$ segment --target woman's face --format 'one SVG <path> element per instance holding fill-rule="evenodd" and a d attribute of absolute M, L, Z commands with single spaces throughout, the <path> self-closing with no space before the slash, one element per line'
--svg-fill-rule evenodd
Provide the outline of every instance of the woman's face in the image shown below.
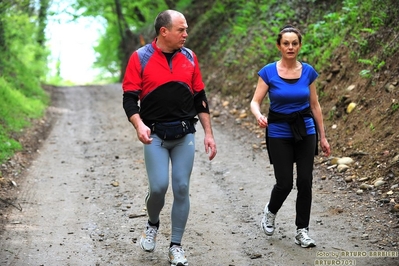
<path fill-rule="evenodd" d="M 287 32 L 283 34 L 279 45 L 278 43 L 277 46 L 283 58 L 291 59 L 296 58 L 299 52 L 301 47 L 301 43 L 300 42 L 297 34 L 293 32 Z"/>

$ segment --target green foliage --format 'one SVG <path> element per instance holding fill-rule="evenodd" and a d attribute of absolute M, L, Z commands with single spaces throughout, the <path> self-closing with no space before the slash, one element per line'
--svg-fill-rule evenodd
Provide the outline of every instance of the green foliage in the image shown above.
<path fill-rule="evenodd" d="M 371 71 L 367 69 L 364 69 L 360 71 L 359 74 L 362 78 L 366 78 L 368 79 L 372 77 L 371 72 Z"/>
<path fill-rule="evenodd" d="M 374 72 L 377 72 L 381 70 L 381 68 L 385 66 L 385 61 L 379 61 L 379 58 L 376 56 L 371 57 L 373 58 L 367 59 L 359 59 L 356 61 L 364 65 L 367 65 L 372 67 Z M 372 78 L 372 71 L 366 69 L 359 72 L 360 76 L 364 78 Z"/>
<path fill-rule="evenodd" d="M 28 96 L 24 95 L 22 91 L 13 87 L 10 83 L 6 81 L 4 77 L 0 77 L 0 87 L 2 88 L 0 91 L 0 144 L 0 162 L 9 156 L 15 151 L 20 149 L 21 145 L 11 137 L 25 127 L 30 125 L 30 119 L 41 117 L 46 106 L 44 101 L 38 98 L 29 98 Z"/>
<path fill-rule="evenodd" d="M 0 78 L 0 85 L 2 89 L 0 93 L 0 97 L 2 100 L 0 104 L 0 117 L 2 117 L 2 122 L 8 126 L 8 130 L 17 132 L 18 131 L 28 124 L 29 118 L 33 118 L 37 117 L 41 115 L 44 108 L 44 103 L 37 99 L 30 99 L 26 96 L 19 90 L 12 87 L 12 84 L 9 84 L 4 78 Z"/>
<path fill-rule="evenodd" d="M 358 1 L 360 0 L 343 0 L 341 10 L 337 10 L 324 15 L 322 20 L 309 24 L 307 30 L 307 34 L 312 33 L 313 38 L 303 45 L 302 54 L 308 56 L 309 62 L 315 62 L 316 69 L 321 69 L 327 65 L 329 61 L 333 51 L 343 44 L 349 47 L 358 46 L 360 53 L 368 52 L 368 42 L 365 36 L 375 33 L 382 24 L 381 23 L 385 17 L 384 13 L 384 9 L 375 8 L 372 0 Z M 360 17 L 368 16 L 365 14 L 370 14 L 372 23 L 369 28 L 364 26 Z M 360 55 L 355 52 L 351 55 L 357 57 Z"/>
<path fill-rule="evenodd" d="M 244 69 L 253 67 L 267 61 L 272 60 L 277 57 L 277 50 L 275 47 L 277 33 L 279 32 L 281 27 L 289 22 L 290 17 L 294 16 L 294 9 L 287 5 L 282 5 L 274 1 L 261 2 L 255 1 L 225 1 L 223 5 L 228 6 L 235 2 L 236 7 L 230 21 L 231 27 L 231 31 L 225 31 L 225 35 L 220 38 L 220 42 L 214 48 L 215 52 L 213 56 L 217 57 L 219 62 L 223 62 L 223 67 L 234 67 L 239 65 Z M 271 15 L 274 15 L 273 19 L 269 19 Z"/>
<path fill-rule="evenodd" d="M 14 139 L 10 139 L 8 135 L 4 135 L 0 128 L 0 162 L 2 162 L 9 158 L 17 151 L 21 150 L 22 148 L 21 144 L 15 140 Z"/>
<path fill-rule="evenodd" d="M 123 61 L 126 55 L 122 48 L 127 45 L 132 46 L 130 53 L 141 46 L 138 33 L 141 30 L 150 26 L 152 31 L 155 16 L 160 12 L 169 8 L 168 4 L 173 4 L 173 9 L 179 10 L 188 6 L 192 0 L 164 1 L 141 0 L 137 1 L 124 1 L 104 0 L 100 1 L 94 0 L 77 0 L 73 7 L 76 11 L 73 17 L 78 18 L 79 16 L 94 17 L 100 17 L 105 21 L 104 26 L 104 32 L 94 49 L 97 54 L 96 62 L 94 63 L 94 67 L 100 70 L 100 75 L 102 78 L 107 77 L 108 81 L 113 82 L 119 81 L 121 72 L 124 66 Z M 138 36 L 133 36 L 127 35 L 128 30 Z M 118 15 L 117 9 L 120 8 L 121 13 Z M 148 42 L 152 39 L 147 39 L 144 41 Z M 126 41 L 130 42 L 128 44 L 124 43 Z M 134 39 L 126 39 L 128 37 Z M 117 3 L 121 4 L 118 7 Z"/>
<path fill-rule="evenodd" d="M 393 103 L 391 106 L 392 111 L 395 112 L 399 109 L 399 103 Z"/>
<path fill-rule="evenodd" d="M 369 127 L 371 131 L 374 131 L 375 129 L 375 127 L 372 122 L 370 122 Z"/>
<path fill-rule="evenodd" d="M 195 43 L 195 48 L 201 51 L 206 48 L 213 56 L 212 60 L 222 68 L 228 69 L 232 68 L 253 69 L 258 69 L 268 62 L 278 60 L 279 54 L 276 48 L 276 38 L 282 26 L 289 24 L 297 25 L 303 33 L 303 43 L 299 59 L 313 65 L 318 72 L 328 66 L 335 49 L 343 45 L 350 47 L 353 59 L 360 60 L 362 55 L 369 51 L 369 42 L 366 36 L 375 35 L 384 24 L 387 17 L 386 13 L 389 7 L 381 0 L 344 0 L 333 3 L 321 1 L 305 1 L 302 5 L 306 7 L 309 14 L 305 16 L 301 15 L 296 1 L 283 2 L 275 0 L 266 1 L 222 0 L 217 0 L 199 17 L 195 29 L 190 28 L 190 44 Z M 115 0 L 78 0 L 75 8 L 80 11 L 76 14 L 87 16 L 100 16 L 106 20 L 106 30 L 94 50 L 99 54 L 95 66 L 103 70 L 101 76 L 108 75 L 112 79 L 117 79 L 121 69 L 123 56 L 119 50 L 123 35 L 121 31 L 123 22 L 115 14 Z M 142 0 L 133 2 L 121 1 L 122 15 L 130 30 L 134 33 L 148 32 L 148 28 L 152 26 L 154 14 L 164 9 L 172 2 L 178 10 L 195 3 L 189 0 L 171 1 L 159 1 L 155 3 L 149 0 Z M 217 35 L 217 41 L 212 37 L 212 46 L 202 40 L 192 41 L 191 30 L 195 33 L 202 33 L 200 28 L 204 25 L 216 25 L 211 35 Z M 372 70 L 376 72 L 383 68 L 385 59 L 372 62 Z M 396 48 L 389 50 L 387 45 L 386 54 L 393 54 L 399 45 L 395 44 Z M 364 16 L 368 19 L 370 23 L 363 23 Z"/>
<path fill-rule="evenodd" d="M 290 23 L 298 26 L 304 34 L 304 40 L 299 59 L 311 63 L 319 72 L 329 64 L 332 55 L 338 47 L 344 45 L 350 47 L 352 51 L 352 58 L 357 60 L 370 51 L 369 42 L 366 36 L 375 35 L 380 27 L 384 26 L 387 18 L 387 12 L 390 8 L 384 0 L 346 0 L 331 2 L 310 0 L 301 2 L 301 8 L 298 8 L 298 1 L 283 2 L 275 0 L 264 1 L 224 0 L 219 0 L 200 5 L 196 1 L 184 0 L 155 1 L 147 0 L 132 1 L 96 0 L 78 0 L 71 6 L 76 10 L 73 14 L 76 18 L 80 16 L 99 17 L 103 19 L 105 28 L 102 36 L 94 49 L 98 55 L 94 67 L 100 69 L 102 77 L 106 76 L 112 81 L 117 81 L 124 66 L 123 60 L 127 56 L 121 49 L 124 45 L 125 33 L 127 29 L 138 36 L 134 36 L 129 41 L 133 50 L 139 47 L 139 35 L 143 33 L 148 37 L 155 15 L 166 8 L 172 8 L 183 11 L 193 5 L 198 6 L 209 6 L 204 13 L 197 17 L 196 27 L 213 23 L 212 35 L 217 35 L 217 41 L 213 39 L 212 46 L 203 41 L 192 41 L 191 31 L 196 33 L 202 30 L 190 28 L 190 43 L 196 43 L 195 47 L 202 51 L 202 47 L 207 47 L 217 63 L 222 67 L 227 68 L 240 66 L 244 69 L 254 67 L 259 68 L 267 62 L 276 60 L 280 57 L 274 43 L 282 25 Z M 399 47 L 396 43 L 385 48 L 387 56 L 396 52 Z M 373 70 L 379 71 L 384 65 L 384 59 L 379 62 L 375 62 Z M 301 14 L 303 7 L 308 14 Z M 147 37 L 146 42 L 151 41 Z M 120 14 L 116 11 L 120 9 Z"/>
<path fill-rule="evenodd" d="M 373 72 L 379 72 L 385 65 L 385 59 L 397 51 L 398 46 L 392 50 L 384 49 L 384 56 L 376 55 L 368 59 L 361 58 L 364 56 L 368 56 L 376 49 L 370 47 L 370 39 L 375 36 L 382 27 L 386 27 L 386 21 L 389 17 L 387 15 L 392 7 L 383 0 L 373 0 L 375 1 L 368 0 L 364 1 L 352 0 L 347 0 L 346 2 L 352 3 L 356 2 L 358 8 L 357 13 L 358 18 L 362 17 L 368 19 L 357 19 L 353 29 L 351 30 L 350 35 L 354 39 L 346 45 L 352 50 L 351 57 L 360 63 L 369 66 L 373 69 L 367 71 L 363 69 L 360 73 L 361 77 L 372 78 L 373 76 Z M 390 46 L 388 45 L 380 43 L 379 45 L 387 48 Z"/>
<path fill-rule="evenodd" d="M 35 42 L 31 40 L 35 38 L 35 24 L 31 23 L 31 18 L 25 14 L 9 13 L 2 19 L 5 26 L 5 37 L 7 50 L 2 51 L 2 58 L 3 74 L 9 82 L 13 83 L 15 87 L 27 92 L 25 89 L 34 88 L 34 95 L 42 94 L 41 90 L 39 86 L 40 78 L 44 77 L 47 70 L 45 61 L 37 61 L 37 54 L 46 55 L 46 51 Z"/>
<path fill-rule="evenodd" d="M 41 37 L 44 35 L 38 30 L 39 25 L 43 31 L 42 24 L 38 23 L 37 17 L 34 8 L 27 9 L 25 5 L 21 4 L 17 1 L 16 3 L 5 2 L 0 2 L 0 102 L 0 163 L 7 159 L 17 150 L 21 149 L 21 146 L 15 138 L 23 128 L 29 126 L 32 119 L 42 116 L 49 101 L 49 97 L 41 87 L 41 79 L 45 77 L 47 72 L 46 63 L 46 57 L 48 52 L 43 45 Z M 30 4 L 27 0 L 25 4 Z"/>
<path fill-rule="evenodd" d="M 298 27 L 303 33 L 303 45 L 298 59 L 307 62 L 314 66 L 317 71 L 321 71 L 330 65 L 332 55 L 339 47 L 347 46 L 351 52 L 351 58 L 367 65 L 371 70 L 366 69 L 360 73 L 363 77 L 372 78 L 375 72 L 381 71 L 385 67 L 386 56 L 395 54 L 398 50 L 399 46 L 398 42 L 393 42 L 389 44 L 381 43 L 380 45 L 385 47 L 384 51 L 385 57 L 377 57 L 368 62 L 362 61 L 363 56 L 370 52 L 370 36 L 375 36 L 381 28 L 385 26 L 389 18 L 388 13 L 391 7 L 383 0 L 366 0 L 318 1 L 305 1 L 301 3 L 307 13 L 304 17 L 296 1 L 240 1 L 224 0 L 218 8 L 229 10 L 227 16 L 229 21 L 228 25 L 223 24 L 223 31 L 218 42 L 211 46 L 214 61 L 226 74 L 230 69 L 255 72 L 267 63 L 279 59 L 279 55 L 276 46 L 276 39 L 281 27 L 287 24 L 292 24 Z M 224 93 L 232 94 L 241 92 L 242 88 L 225 85 L 234 82 L 234 77 L 226 75 L 229 80 L 221 85 L 227 87 L 221 89 Z M 234 12 L 229 8 L 234 2 L 235 8 Z M 256 75 L 252 75 L 252 82 L 255 82 Z"/>
<path fill-rule="evenodd" d="M 333 120 L 335 114 L 335 110 L 330 110 L 328 113 L 328 118 L 326 118 L 330 121 L 334 121 Z"/>

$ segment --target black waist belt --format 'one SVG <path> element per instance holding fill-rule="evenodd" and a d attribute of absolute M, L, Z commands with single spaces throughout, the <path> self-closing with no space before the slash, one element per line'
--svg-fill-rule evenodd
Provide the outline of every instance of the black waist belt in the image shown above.
<path fill-rule="evenodd" d="M 306 126 L 304 121 L 304 117 L 312 117 L 313 119 L 313 116 L 309 107 L 308 108 L 289 114 L 283 114 L 275 112 L 269 109 L 268 118 L 268 122 L 269 124 L 279 122 L 287 122 L 289 125 L 294 136 L 294 138 L 296 142 L 302 140 L 302 137 L 307 136 Z"/>
<path fill-rule="evenodd" d="M 295 142 L 303 140 L 303 137 L 307 136 L 307 132 L 304 117 L 311 117 L 314 121 L 316 133 L 316 146 L 315 155 L 318 155 L 318 139 L 317 126 L 312 113 L 309 106 L 301 111 L 294 112 L 289 114 L 284 114 L 275 112 L 269 109 L 268 116 L 268 124 L 279 122 L 287 122 L 289 125 L 294 137 Z M 268 128 L 266 128 L 266 136 L 265 134 L 267 148 L 270 162 L 272 165 L 272 161 L 269 150 Z"/>

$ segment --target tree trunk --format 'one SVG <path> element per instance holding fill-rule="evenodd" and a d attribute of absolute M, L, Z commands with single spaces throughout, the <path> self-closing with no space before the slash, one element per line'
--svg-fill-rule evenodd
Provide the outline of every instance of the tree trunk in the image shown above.
<path fill-rule="evenodd" d="M 121 41 L 119 45 L 119 59 L 121 64 L 120 69 L 121 69 L 120 76 L 120 81 L 122 81 L 124 76 L 129 59 L 131 54 L 139 44 L 139 36 L 134 34 L 130 29 L 126 21 L 122 12 L 122 8 L 119 0 L 115 0 L 116 11 L 118 19 L 118 26 L 121 38 Z M 139 9 L 135 9 L 136 17 L 141 20 L 144 19 Z"/>
<path fill-rule="evenodd" d="M 45 31 L 47 24 L 47 13 L 49 6 L 49 0 L 40 0 L 40 5 L 38 15 L 38 35 L 37 40 L 38 44 L 42 47 L 44 47 L 46 39 L 45 36 Z"/>
<path fill-rule="evenodd" d="M 5 38 L 5 30 L 4 19 L 6 11 L 5 8 L 6 10 L 5 4 L 2 2 L 0 2 L 0 75 L 2 75 L 4 66 L 3 65 L 3 60 L 7 59 L 5 55 L 7 51 L 7 46 Z"/>

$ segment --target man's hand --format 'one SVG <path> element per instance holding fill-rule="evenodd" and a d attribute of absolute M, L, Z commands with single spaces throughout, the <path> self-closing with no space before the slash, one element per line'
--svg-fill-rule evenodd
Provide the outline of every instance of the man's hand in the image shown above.
<path fill-rule="evenodd" d="M 150 128 L 149 128 L 143 123 L 141 123 L 136 129 L 138 139 L 144 144 L 151 144 L 151 143 L 153 139 L 151 138 L 150 137 L 151 132 Z"/>
<path fill-rule="evenodd" d="M 208 136 L 207 134 L 204 139 L 205 151 L 208 155 L 209 153 L 209 160 L 211 160 L 215 157 L 217 153 L 216 144 L 214 139 L 212 135 Z"/>
<path fill-rule="evenodd" d="M 152 138 L 150 138 L 151 130 L 144 124 L 139 115 L 140 114 L 133 114 L 129 119 L 129 120 L 132 124 L 136 130 L 137 136 L 140 141 L 144 144 L 151 144 L 152 140 Z"/>
<path fill-rule="evenodd" d="M 209 154 L 209 160 L 211 160 L 215 157 L 217 152 L 216 148 L 216 144 L 213 135 L 211 125 L 210 115 L 207 113 L 199 113 L 198 116 L 202 126 L 204 130 L 205 136 L 204 140 L 205 150 L 206 153 Z"/>

